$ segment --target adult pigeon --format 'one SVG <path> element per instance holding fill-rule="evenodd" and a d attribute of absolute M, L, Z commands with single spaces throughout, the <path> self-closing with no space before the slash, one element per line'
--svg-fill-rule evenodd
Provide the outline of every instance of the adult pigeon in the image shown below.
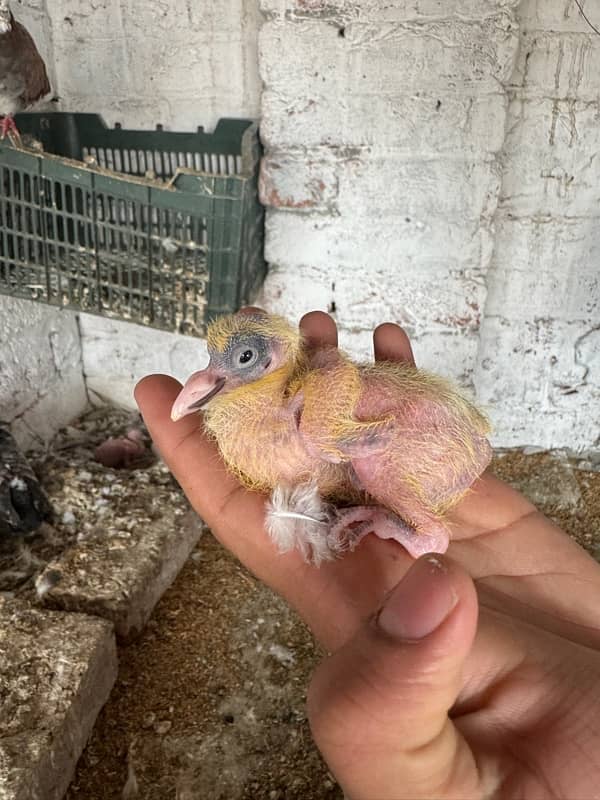
<path fill-rule="evenodd" d="M 13 116 L 17 112 L 24 110 L 50 92 L 50 85 L 45 65 L 32 38 L 23 25 L 16 21 L 9 8 L 9 0 L 0 0 L 0 138 L 4 139 L 7 134 L 13 143 L 21 140 Z"/>
<path fill-rule="evenodd" d="M 35 530 L 45 521 L 51 521 L 53 514 L 52 508 L 36 476 L 27 460 L 18 447 L 6 424 L 0 423 L 0 540 L 7 534 L 24 534 Z"/>

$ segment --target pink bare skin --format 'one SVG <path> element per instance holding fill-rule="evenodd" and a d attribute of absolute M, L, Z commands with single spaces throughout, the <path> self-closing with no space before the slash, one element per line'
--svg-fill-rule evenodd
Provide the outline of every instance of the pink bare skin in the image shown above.
<path fill-rule="evenodd" d="M 223 544 L 298 611 L 331 655 L 318 667 L 309 690 L 309 714 L 316 744 L 351 800 L 399 800 L 403 798 L 592 798 L 600 795 L 600 566 L 518 493 L 486 472 L 450 515 L 451 543 L 446 557 L 425 556 L 414 562 L 398 543 L 367 535 L 355 551 L 318 569 L 304 562 L 299 553 L 278 554 L 264 531 L 264 497 L 244 490 L 224 467 L 212 442 L 205 437 L 200 414 L 171 423 L 170 410 L 181 385 L 170 377 L 153 375 L 142 380 L 135 395 L 151 435 L 191 502 Z M 413 361 L 410 343 L 402 329 L 388 323 L 375 329 L 375 358 Z M 327 315 L 315 311 L 300 323 L 310 343 L 336 345 L 336 326 Z"/>
<path fill-rule="evenodd" d="M 13 116 L 11 114 L 0 117 L 0 140 L 4 140 L 7 136 L 13 144 L 20 144 L 21 138 Z"/>

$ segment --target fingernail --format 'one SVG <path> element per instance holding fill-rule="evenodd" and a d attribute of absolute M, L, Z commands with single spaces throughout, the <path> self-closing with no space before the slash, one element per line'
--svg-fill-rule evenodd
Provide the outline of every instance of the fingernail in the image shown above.
<path fill-rule="evenodd" d="M 453 587 L 453 582 L 444 561 L 437 555 L 427 555 L 420 558 L 411 568 L 387 599 L 377 618 L 378 627 L 388 635 L 401 639 L 422 639 L 434 631 L 449 615 L 457 603 L 458 598 Z"/>

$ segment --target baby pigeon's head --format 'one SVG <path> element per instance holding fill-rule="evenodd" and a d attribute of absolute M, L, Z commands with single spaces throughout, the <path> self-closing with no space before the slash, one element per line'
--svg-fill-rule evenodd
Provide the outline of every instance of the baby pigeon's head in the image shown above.
<path fill-rule="evenodd" d="M 250 310 L 217 319 L 207 329 L 207 343 L 210 360 L 206 369 L 195 373 L 189 378 L 172 407 L 171 418 L 175 421 L 190 413 L 197 411 L 218 395 L 223 395 L 243 385 L 253 383 L 281 368 L 294 366 L 301 350 L 301 335 L 285 319 L 258 311 Z"/>

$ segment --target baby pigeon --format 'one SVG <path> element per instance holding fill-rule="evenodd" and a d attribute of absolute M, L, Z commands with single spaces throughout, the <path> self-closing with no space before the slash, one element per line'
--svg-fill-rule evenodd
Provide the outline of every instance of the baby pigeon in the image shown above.
<path fill-rule="evenodd" d="M 450 539 L 444 515 L 465 493 L 490 462 L 489 425 L 484 416 L 446 381 L 406 363 L 356 364 L 334 346 L 308 351 L 298 330 L 281 317 L 253 311 L 219 318 L 207 330 L 209 365 L 189 378 L 172 407 L 173 421 L 203 408 L 205 429 L 215 438 L 225 463 L 248 489 L 271 493 L 266 522 L 267 530 L 283 552 L 298 546 L 306 559 L 318 563 L 355 547 L 368 532 L 399 541 L 414 558 L 426 552 L 445 552 Z"/>

